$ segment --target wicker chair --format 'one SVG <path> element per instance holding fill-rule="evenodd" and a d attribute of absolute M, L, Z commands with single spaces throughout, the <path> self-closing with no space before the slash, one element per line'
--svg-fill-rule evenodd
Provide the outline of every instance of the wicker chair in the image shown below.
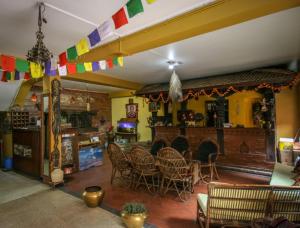
<path fill-rule="evenodd" d="M 107 149 L 110 160 L 112 164 L 112 168 L 111 183 L 112 184 L 115 177 L 117 170 L 119 173 L 121 178 L 126 179 L 130 178 L 132 168 L 130 162 L 121 149 L 118 145 L 114 143 L 110 143 L 108 146 L 108 149 Z"/>
<path fill-rule="evenodd" d="M 179 152 L 187 159 L 191 159 L 191 152 L 189 150 L 189 145 L 188 140 L 185 136 L 181 135 L 179 135 L 173 141 L 172 140 L 171 147 L 175 149 Z"/>
<path fill-rule="evenodd" d="M 158 190 L 159 186 L 159 179 L 160 173 L 155 164 L 155 160 L 151 154 L 146 150 L 140 147 L 135 147 L 131 152 L 131 163 L 133 168 L 133 172 L 132 181 L 134 185 L 135 189 L 140 185 L 145 185 L 147 189 L 150 193 L 154 193 L 157 188 Z"/>
<path fill-rule="evenodd" d="M 186 196 L 193 192 L 193 166 L 188 164 L 184 158 L 179 152 L 174 149 L 170 147 L 162 148 L 158 153 L 157 158 L 160 171 L 162 175 L 161 190 L 162 194 L 166 194 L 170 190 L 175 190 L 177 194 L 181 201 L 187 200 Z"/>
<path fill-rule="evenodd" d="M 152 146 L 150 152 L 153 156 L 156 156 L 159 150 L 163 148 L 168 146 L 167 142 L 163 139 L 159 138 L 161 139 L 157 139 L 153 141 Z"/>
<path fill-rule="evenodd" d="M 203 175 L 202 170 L 208 168 L 209 170 L 209 178 L 211 182 L 215 176 L 217 180 L 219 177 L 216 167 L 216 162 L 218 155 L 219 147 L 217 143 L 210 139 L 203 139 L 199 145 L 197 153 L 194 154 L 194 160 L 197 160 L 199 165 L 199 177 L 202 181 L 206 183 L 206 180 L 205 180 L 207 176 Z"/>

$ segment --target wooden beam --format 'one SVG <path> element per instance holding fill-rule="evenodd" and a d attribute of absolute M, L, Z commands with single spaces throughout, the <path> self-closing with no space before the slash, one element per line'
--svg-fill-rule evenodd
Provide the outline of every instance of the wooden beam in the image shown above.
<path fill-rule="evenodd" d="M 102 59 L 109 58 L 116 55 L 130 55 L 147 50 L 159 47 L 171 43 L 203 34 L 250 20 L 295 7 L 300 6 L 300 0 L 289 0 L 287 1 L 281 0 L 218 0 L 217 1 L 204 7 L 195 9 L 191 11 L 150 27 L 127 36 L 122 37 L 105 45 L 97 47 L 79 58 L 80 61 L 95 61 Z"/>
<path fill-rule="evenodd" d="M 95 84 L 108 86 L 126 89 L 135 90 L 139 89 L 143 86 L 141 84 L 134 82 L 116 78 L 109 76 L 105 74 L 98 74 L 90 72 L 84 72 L 86 73 L 81 73 L 73 74 L 69 76 L 63 77 L 63 79 L 87 83 L 91 83 Z"/>
<path fill-rule="evenodd" d="M 125 91 L 121 91 L 113 92 L 109 93 L 110 98 L 117 98 L 126 97 L 130 97 L 135 96 L 135 90 L 123 90 Z"/>

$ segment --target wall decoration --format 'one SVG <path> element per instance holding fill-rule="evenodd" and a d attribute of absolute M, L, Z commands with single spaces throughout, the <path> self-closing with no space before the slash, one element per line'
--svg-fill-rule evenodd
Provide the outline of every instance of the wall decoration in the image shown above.
<path fill-rule="evenodd" d="M 160 108 L 160 103 L 158 102 L 150 102 L 149 105 L 149 112 L 157 112 Z"/>
<path fill-rule="evenodd" d="M 126 117 L 129 118 L 134 118 L 138 119 L 138 104 L 136 103 L 132 103 L 130 104 L 126 104 Z"/>

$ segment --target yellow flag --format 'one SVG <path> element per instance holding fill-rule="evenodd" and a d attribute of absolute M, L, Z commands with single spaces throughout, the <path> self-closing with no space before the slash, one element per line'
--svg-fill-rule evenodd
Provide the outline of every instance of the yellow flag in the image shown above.
<path fill-rule="evenodd" d="M 89 46 L 88 41 L 84 38 L 82 39 L 76 44 L 76 48 L 78 56 L 82 55 L 88 52 L 89 52 Z"/>
<path fill-rule="evenodd" d="M 90 62 L 85 62 L 84 65 L 86 71 L 92 71 L 92 63 Z"/>
<path fill-rule="evenodd" d="M 147 0 L 147 3 L 150 4 L 154 3 L 156 0 Z"/>
<path fill-rule="evenodd" d="M 117 59 L 119 66 L 123 67 L 124 65 L 124 58 L 121 56 L 117 58 Z"/>
<path fill-rule="evenodd" d="M 30 62 L 30 69 L 32 77 L 33 78 L 39 78 L 43 77 L 43 73 L 42 66 L 39 64 L 32 62 Z"/>

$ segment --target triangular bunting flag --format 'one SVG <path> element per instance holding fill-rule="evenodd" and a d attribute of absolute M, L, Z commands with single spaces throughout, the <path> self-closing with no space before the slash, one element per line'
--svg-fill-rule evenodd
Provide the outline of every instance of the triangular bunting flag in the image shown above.
<path fill-rule="evenodd" d="M 7 82 L 6 75 L 6 71 L 2 71 L 2 76 L 1 81 L 3 82 Z"/>
<path fill-rule="evenodd" d="M 58 63 L 58 71 L 60 76 L 66 76 L 67 74 L 67 70 L 66 65 L 62 66 L 61 67 Z"/>
<path fill-rule="evenodd" d="M 68 74 L 72 74 L 76 73 L 76 63 L 67 63 L 67 66 Z"/>
<path fill-rule="evenodd" d="M 84 65 L 86 71 L 92 71 L 92 63 L 90 62 L 85 62 Z"/>
<path fill-rule="evenodd" d="M 129 0 L 127 4 L 126 3 L 127 9 L 127 13 L 128 11 L 129 18 L 131 18 L 138 14 L 142 12 L 144 12 L 144 10 L 141 0 Z"/>
<path fill-rule="evenodd" d="M 128 22 L 124 8 L 123 6 L 119 11 L 112 16 L 113 22 L 114 20 L 115 29 L 117 29 L 123 26 L 124 24 L 125 26 Z"/>
<path fill-rule="evenodd" d="M 112 69 L 113 67 L 113 60 L 111 59 L 107 59 L 109 60 L 106 60 L 107 65 L 109 69 Z"/>
<path fill-rule="evenodd" d="M 119 56 L 121 57 L 118 57 L 117 61 L 118 59 L 118 62 L 119 66 L 123 67 L 124 65 L 124 60 L 123 56 Z"/>
<path fill-rule="evenodd" d="M 100 36 L 98 30 L 99 29 L 95 29 L 93 32 L 88 35 L 89 40 L 90 42 L 90 46 L 92 47 L 99 43 L 101 41 Z"/>
<path fill-rule="evenodd" d="M 78 56 L 80 56 L 88 52 L 89 52 L 89 48 L 88 41 L 87 42 L 86 38 L 81 39 L 76 45 L 76 48 Z"/>
<path fill-rule="evenodd" d="M 22 72 L 28 72 L 29 70 L 29 65 L 28 61 L 22 59 L 18 59 L 17 57 L 16 62 L 16 67 L 17 71 Z"/>
<path fill-rule="evenodd" d="M 83 63 L 77 63 L 76 68 L 77 72 L 80 73 L 84 73 L 85 72 L 85 68 Z"/>
<path fill-rule="evenodd" d="M 59 63 L 61 66 L 66 65 L 67 61 L 67 57 L 66 52 L 64 52 L 60 54 L 59 57 Z"/>
<path fill-rule="evenodd" d="M 100 35 L 100 39 L 103 40 L 112 35 L 113 35 L 113 28 L 111 22 L 111 20 L 108 20 L 106 21 L 98 27 L 99 35 Z"/>
<path fill-rule="evenodd" d="M 15 58 L 11 56 L 1 55 L 2 69 L 4 71 L 8 71 L 10 72 L 15 71 Z"/>
<path fill-rule="evenodd" d="M 105 60 L 101 60 L 100 62 L 99 60 L 100 69 L 102 70 L 106 70 L 106 61 Z"/>
<path fill-rule="evenodd" d="M 153 3 L 157 1 L 155 0 L 146 0 L 148 4 L 152 4 Z"/>
<path fill-rule="evenodd" d="M 32 78 L 39 78 L 43 77 L 43 73 L 42 66 L 39 64 L 32 62 L 30 62 L 30 70 Z"/>
<path fill-rule="evenodd" d="M 113 60 L 113 65 L 118 66 L 118 57 L 114 57 Z"/>
<path fill-rule="evenodd" d="M 77 51 L 75 46 L 73 46 L 67 49 L 67 54 L 68 60 L 76 60 L 76 59 L 78 55 L 77 56 Z"/>
<path fill-rule="evenodd" d="M 93 72 L 99 71 L 100 70 L 99 63 L 100 62 L 92 62 L 92 68 Z"/>
<path fill-rule="evenodd" d="M 14 80 L 20 80 L 20 72 L 19 71 L 15 71 L 15 75 Z"/>

